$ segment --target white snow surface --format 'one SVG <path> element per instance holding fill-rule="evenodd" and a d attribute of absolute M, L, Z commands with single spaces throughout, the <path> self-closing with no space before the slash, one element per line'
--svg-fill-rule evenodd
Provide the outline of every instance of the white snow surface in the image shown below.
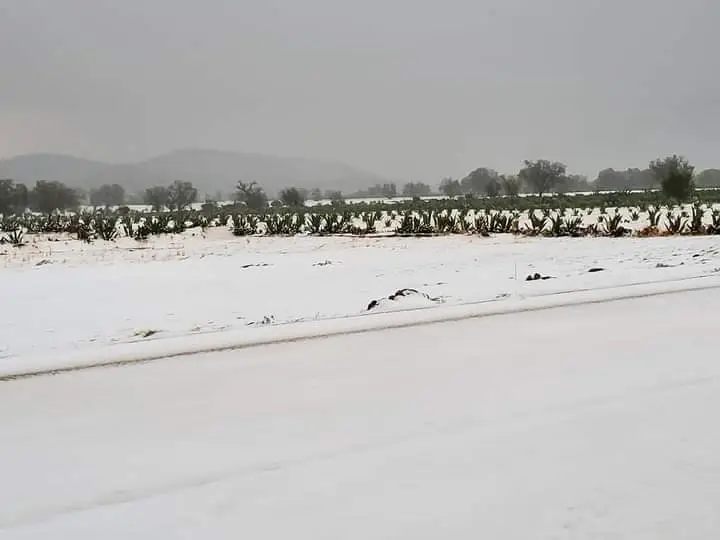
<path fill-rule="evenodd" d="M 145 245 L 128 238 L 87 244 L 62 236 L 35 236 L 25 248 L 2 246 L 0 273 L 3 285 L 0 325 L 0 365 L 32 356 L 54 355 L 60 365 L 77 352 L 113 345 L 227 331 L 248 332 L 248 340 L 263 325 L 362 315 L 371 301 L 388 297 L 400 288 L 414 288 L 436 300 L 415 296 L 397 301 L 382 301 L 378 312 L 522 297 L 581 289 L 591 289 L 709 275 L 720 270 L 720 237 L 606 238 L 526 238 L 500 234 L 489 238 L 458 236 L 431 238 L 353 238 L 345 237 L 235 238 L 224 227 L 206 231 L 153 237 Z M 536 272 L 556 278 L 545 281 L 525 282 L 525 277 Z M 593 266 L 605 268 L 604 272 L 588 273 Z"/>
<path fill-rule="evenodd" d="M 527 311 L 544 310 L 552 308 L 660 295 L 677 292 L 720 289 L 720 274 L 699 277 L 597 289 L 591 289 L 551 294 L 541 294 L 530 297 L 516 297 L 494 301 L 446 305 L 427 309 L 409 307 L 405 310 L 379 311 L 364 316 L 344 317 L 333 319 L 304 321 L 283 325 L 265 325 L 252 332 L 241 330 L 231 330 L 220 333 L 208 333 L 155 340 L 139 341 L 102 348 L 88 348 L 74 351 L 68 355 L 59 356 L 55 354 L 6 358 L 0 365 L 0 382 L 22 377 L 97 367 L 142 362 L 202 353 L 226 351 L 277 343 L 285 343 L 316 338 L 361 333 L 376 330 L 414 326 L 432 323 L 455 321 Z"/>
<path fill-rule="evenodd" d="M 720 289 L 706 290 L 518 313 L 325 338 L 3 382 L 0 388 L 0 536 L 3 540 L 72 539 L 359 539 L 633 539 L 715 539 L 720 535 L 720 439 L 713 413 L 720 405 L 720 364 L 717 360 L 717 311 Z"/>

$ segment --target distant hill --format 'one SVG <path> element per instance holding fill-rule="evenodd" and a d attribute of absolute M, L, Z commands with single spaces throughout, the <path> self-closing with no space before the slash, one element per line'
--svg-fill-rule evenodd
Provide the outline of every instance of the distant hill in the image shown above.
<path fill-rule="evenodd" d="M 128 193 L 140 192 L 151 186 L 168 184 L 176 180 L 190 181 L 194 183 L 201 196 L 218 192 L 231 193 L 239 180 L 259 183 L 270 196 L 287 186 L 340 190 L 346 193 L 357 191 L 388 180 L 374 173 L 338 162 L 298 158 L 289 158 L 249 153 L 241 153 L 196 149 L 186 149 L 159 156 L 142 162 L 127 164 L 110 164 L 62 155 L 46 154 L 29 154 L 0 161 L 0 178 L 10 178 L 18 182 L 33 184 L 38 180 L 59 181 L 76 188 L 91 189 L 106 184 L 120 183 Z"/>
<path fill-rule="evenodd" d="M 99 174 L 102 170 L 107 168 L 108 164 L 63 155 L 45 154 L 31 154 L 19 156 L 4 160 L 0 160 L 0 178 L 10 178 L 18 182 L 33 184 L 38 180 L 54 180 L 69 184 L 76 184 L 79 188 L 86 178 Z"/>

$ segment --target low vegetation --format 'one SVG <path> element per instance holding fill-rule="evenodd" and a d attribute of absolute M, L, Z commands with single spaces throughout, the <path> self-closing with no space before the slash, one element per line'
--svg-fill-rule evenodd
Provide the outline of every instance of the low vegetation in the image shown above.
<path fill-rule="evenodd" d="M 134 211 L 127 208 L 52 214 L 30 213 L 0 218 L 0 243 L 16 246 L 23 246 L 29 234 L 69 234 L 81 241 L 113 241 L 120 237 L 129 237 L 141 242 L 157 235 L 181 233 L 190 229 L 202 232 L 211 227 L 223 227 L 237 236 L 352 235 L 386 235 L 417 236 L 458 234 L 473 235 L 511 234 L 535 237 L 570 237 L 593 236 L 618 237 L 632 235 L 642 236 L 720 234 L 720 210 L 707 203 L 698 202 L 682 206 L 674 205 L 623 207 L 591 207 L 565 206 L 522 209 L 489 208 L 488 204 L 472 206 L 472 200 L 463 200 L 463 205 L 448 208 L 450 200 L 420 201 L 414 207 L 376 209 L 374 205 L 337 207 L 328 205 L 310 209 L 268 209 L 264 212 L 251 212 L 237 205 L 189 210 L 157 212 Z"/>
<path fill-rule="evenodd" d="M 81 210 L 79 193 L 58 182 L 38 182 L 32 190 L 10 180 L 0 180 L 0 243 L 21 247 L 25 244 L 27 234 L 70 234 L 82 241 L 113 241 L 120 237 L 130 237 L 142 242 L 155 235 L 181 233 L 188 229 L 227 227 L 236 236 L 269 235 L 373 235 L 512 234 L 530 236 L 605 236 L 685 234 L 720 234 L 720 212 L 712 206 L 720 203 L 720 189 L 696 189 L 701 180 L 685 157 L 671 156 L 651 162 L 645 171 L 628 171 L 625 177 L 659 185 L 661 189 L 563 194 L 558 192 L 558 185 L 582 187 L 583 179 L 567 174 L 565 164 L 545 160 L 527 161 L 517 176 L 504 176 L 485 168 L 476 169 L 462 180 L 444 179 L 440 186 L 443 197 L 428 197 L 429 186 L 421 183 L 407 184 L 401 191 L 412 198 L 397 199 L 395 184 L 380 185 L 371 193 L 385 198 L 357 202 L 345 201 L 338 192 L 326 192 L 327 200 L 317 201 L 323 193 L 290 187 L 281 192 L 277 200 L 270 201 L 263 188 L 254 182 L 237 182 L 234 203 L 222 205 L 207 199 L 202 205 L 196 204 L 197 191 L 190 182 L 177 181 L 168 186 L 158 186 L 147 189 L 144 195 L 145 210 L 124 206 L 125 195 L 121 185 L 104 186 L 89 193 L 93 208 Z M 610 171 L 602 171 L 598 179 L 616 178 Z M 519 195 L 521 186 L 530 187 L 533 195 Z"/>

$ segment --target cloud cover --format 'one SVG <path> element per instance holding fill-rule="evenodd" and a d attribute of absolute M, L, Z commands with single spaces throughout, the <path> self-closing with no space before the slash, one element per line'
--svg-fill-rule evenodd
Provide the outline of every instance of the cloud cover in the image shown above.
<path fill-rule="evenodd" d="M 198 147 L 335 159 L 359 165 L 397 179 L 435 181 L 446 175 L 458 176 L 479 165 L 514 172 L 525 158 L 545 157 L 565 161 L 572 171 L 594 176 L 599 168 L 641 166 L 660 154 L 684 153 L 701 168 L 720 165 L 718 128 L 720 117 L 720 4 L 715 0 L 467 0 L 302 0 L 0 0 L 0 156 L 47 151 L 115 161 L 141 159 L 176 148 Z"/>

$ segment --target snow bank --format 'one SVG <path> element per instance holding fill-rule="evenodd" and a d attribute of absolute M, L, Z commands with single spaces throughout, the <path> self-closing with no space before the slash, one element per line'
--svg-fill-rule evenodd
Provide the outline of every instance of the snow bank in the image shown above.
<path fill-rule="evenodd" d="M 682 292 L 720 288 L 720 275 L 710 275 L 683 280 L 656 282 L 600 289 L 560 292 L 527 297 L 513 296 L 492 301 L 407 310 L 398 312 L 380 313 L 325 320 L 319 320 L 260 327 L 251 333 L 244 331 L 229 331 L 211 334 L 162 339 L 154 341 L 113 345 L 103 348 L 51 355 L 5 359 L 0 366 L 0 380 L 117 364 L 142 362 L 185 355 L 232 350 L 262 345 L 365 332 L 382 329 L 406 327 L 521 312 Z"/>
<path fill-rule="evenodd" d="M 458 236 L 430 238 L 235 238 L 226 230 L 210 229 L 207 236 L 179 235 L 155 238 L 140 250 L 136 243 L 40 242 L 0 257 L 0 278 L 3 284 L 2 301 L 4 317 L 0 317 L 0 364 L 23 357 L 51 354 L 59 358 L 115 344 L 228 331 L 253 333 L 268 320 L 274 324 L 351 316 L 366 312 L 368 304 L 402 288 L 412 288 L 440 300 L 445 305 L 483 302 L 512 295 L 533 295 L 691 277 L 715 273 L 720 266 L 720 251 L 717 237 L 622 238 L 520 238 L 504 234 L 489 238 Z M 435 304 L 419 297 L 385 302 L 381 312 Z M 551 280 L 524 281 L 527 275 L 554 276 Z M 589 272 L 601 266 L 604 272 Z"/>

